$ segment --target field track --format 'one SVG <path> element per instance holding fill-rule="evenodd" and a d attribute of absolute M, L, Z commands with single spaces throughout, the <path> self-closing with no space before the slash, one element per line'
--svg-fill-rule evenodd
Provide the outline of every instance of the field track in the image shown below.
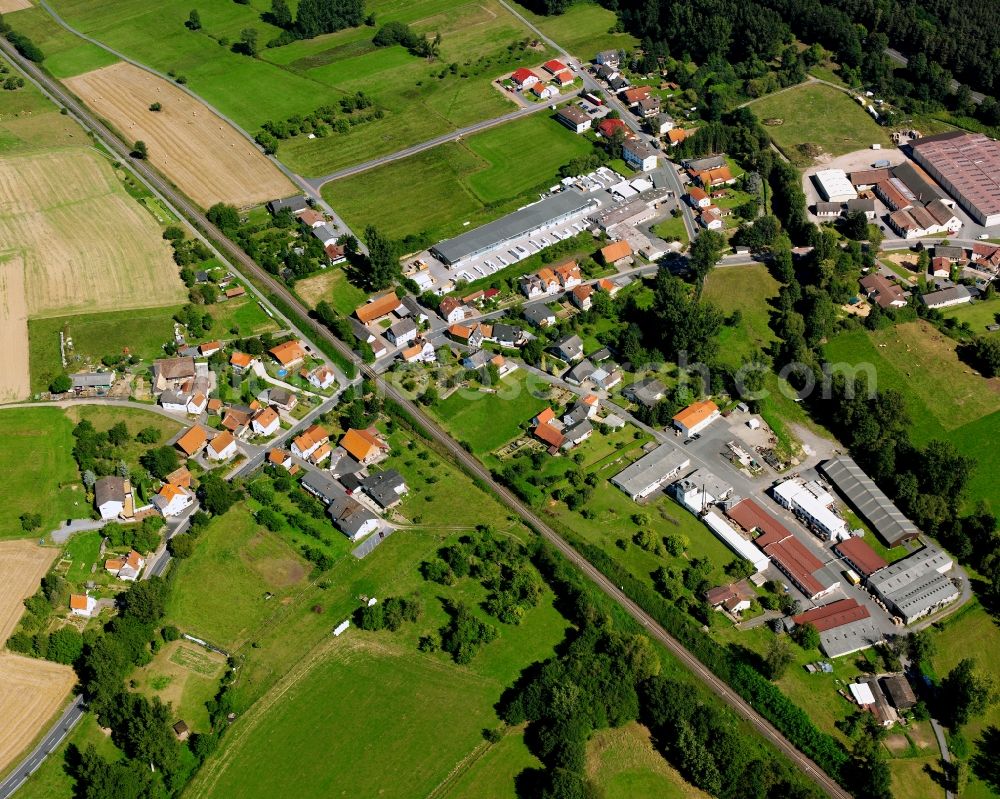
<path fill-rule="evenodd" d="M 29 345 L 23 259 L 18 255 L 11 255 L 5 258 L 0 257 L 0 341 L 4 342 L 3 352 L 0 356 L 0 402 L 10 402 L 28 397 L 30 390 L 29 367 Z M 4 637 L 0 624 L 0 640 Z"/>
<path fill-rule="evenodd" d="M 41 578 L 47 571 L 57 552 L 54 548 L 41 548 L 31 541 L 14 540 L 0 542 L 0 646 L 5 643 L 24 610 L 23 600 L 37 592 Z M 0 719 L 9 718 L 3 711 L 2 702 L 2 692 L 0 692 Z M 0 675 L 4 670 L 0 665 Z"/>
<path fill-rule="evenodd" d="M 222 201 L 241 207 L 256 205 L 264 201 L 293 194 L 295 188 L 258 149 L 203 104 L 170 83 L 128 63 L 120 63 L 64 80 L 65 84 L 101 116 L 111 122 L 128 141 L 142 140 L 148 145 L 150 161 L 196 202 L 205 208 Z M 162 111 L 152 112 L 148 107 L 155 102 L 161 103 Z"/>
<path fill-rule="evenodd" d="M 57 713 L 76 680 L 75 674 L 71 667 L 44 661 L 0 652 L 0 717 L 5 721 L 0 727 L 0 770 L 5 769 L 36 737 L 50 718 Z"/>

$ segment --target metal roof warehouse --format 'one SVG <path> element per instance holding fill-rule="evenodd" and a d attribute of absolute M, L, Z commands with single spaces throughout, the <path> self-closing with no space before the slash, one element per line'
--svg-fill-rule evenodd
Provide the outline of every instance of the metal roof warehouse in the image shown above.
<path fill-rule="evenodd" d="M 437 243 L 431 250 L 432 254 L 446 264 L 452 266 L 467 258 L 489 252 L 513 240 L 554 225 L 574 215 L 590 209 L 594 203 L 575 189 L 567 189 L 544 198 L 538 202 L 520 209 L 504 217 L 450 239 Z"/>
<path fill-rule="evenodd" d="M 847 500 L 872 526 L 881 539 L 889 546 L 895 546 L 918 535 L 919 529 L 908 519 L 903 514 L 851 457 L 842 455 L 818 465 L 820 470 Z"/>
<path fill-rule="evenodd" d="M 650 453 L 640 458 L 613 477 L 611 482 L 618 487 L 634 500 L 646 497 L 674 477 L 683 469 L 690 465 L 690 459 L 680 451 L 668 445 L 661 445 Z"/>

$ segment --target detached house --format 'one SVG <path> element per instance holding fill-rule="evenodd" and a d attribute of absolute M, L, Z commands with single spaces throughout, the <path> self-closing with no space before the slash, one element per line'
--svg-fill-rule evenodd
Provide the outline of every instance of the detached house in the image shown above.
<path fill-rule="evenodd" d="M 576 307 L 583 311 L 589 310 L 592 305 L 592 301 L 593 287 L 589 285 L 579 285 L 571 291 L 571 300 Z"/>
<path fill-rule="evenodd" d="M 280 418 L 277 412 L 271 407 L 266 407 L 257 412 L 253 418 L 251 423 L 254 433 L 258 435 L 270 436 L 276 433 L 280 428 Z"/>
<path fill-rule="evenodd" d="M 152 503 L 164 517 L 176 516 L 188 507 L 194 502 L 194 495 L 187 489 L 168 483 L 161 488 L 157 495 L 153 497 Z"/>
<path fill-rule="evenodd" d="M 540 82 L 538 76 L 529 69 L 522 67 L 513 72 L 510 79 L 522 90 L 527 89 Z"/>
<path fill-rule="evenodd" d="M 530 90 L 531 94 L 542 100 L 548 99 L 552 97 L 558 96 L 560 92 L 558 87 L 550 84 L 543 84 L 539 82 L 531 86 Z"/>
<path fill-rule="evenodd" d="M 323 428 L 314 424 L 298 436 L 294 438 L 291 447 L 291 451 L 294 456 L 304 459 L 309 458 L 321 445 L 329 443 L 329 436 Z"/>
<path fill-rule="evenodd" d="M 251 368 L 257 359 L 248 354 L 240 352 L 233 352 L 230 358 L 230 363 L 235 373 L 240 374 Z"/>
<path fill-rule="evenodd" d="M 391 469 L 386 471 L 372 474 L 362 480 L 361 485 L 362 490 L 383 509 L 387 509 L 397 505 L 409 490 L 403 478 L 398 471 Z"/>
<path fill-rule="evenodd" d="M 561 286 L 565 289 L 571 289 L 581 284 L 582 280 L 581 271 L 576 261 L 570 261 L 553 268 L 552 271 L 558 279 Z"/>
<path fill-rule="evenodd" d="M 553 350 L 557 356 L 570 363 L 583 357 L 583 340 L 577 335 L 573 334 L 565 337 L 553 345 Z"/>
<path fill-rule="evenodd" d="M 326 365 L 322 365 L 311 371 L 306 374 L 306 378 L 309 383 L 317 389 L 324 390 L 335 384 L 336 380 L 336 376 L 334 371 Z"/>
<path fill-rule="evenodd" d="M 413 341 L 417 336 L 417 325 L 411 318 L 403 318 L 391 325 L 386 332 L 386 336 L 391 343 L 398 347 L 402 347 Z"/>
<path fill-rule="evenodd" d="M 374 428 L 362 429 L 362 430 L 351 428 L 345 433 L 340 442 L 340 446 L 355 460 L 362 465 L 367 466 L 377 462 L 386 456 L 390 450 L 389 446 L 378 434 Z"/>
<path fill-rule="evenodd" d="M 135 550 L 131 550 L 125 559 L 110 559 L 105 561 L 105 569 L 114 576 L 121 580 L 131 582 L 137 580 L 146 563 L 145 559 Z"/>
<path fill-rule="evenodd" d="M 269 352 L 281 366 L 287 369 L 298 365 L 304 362 L 306 355 L 305 351 L 300 342 L 296 340 L 291 340 L 271 348 Z"/>
<path fill-rule="evenodd" d="M 617 267 L 626 264 L 631 263 L 633 252 L 629 243 L 625 240 L 614 242 L 604 247 L 600 251 L 600 256 L 605 265 Z"/>
<path fill-rule="evenodd" d="M 581 109 L 574 105 L 566 105 L 557 112 L 556 119 L 565 126 L 576 133 L 580 134 L 591 128 L 592 122 L 591 117 Z"/>
<path fill-rule="evenodd" d="M 625 162 L 634 169 L 638 171 L 648 171 L 656 168 L 658 159 L 658 152 L 645 142 L 635 139 L 629 139 L 623 145 L 622 152 Z"/>
<path fill-rule="evenodd" d="M 379 521 L 377 517 L 354 499 L 346 495 L 335 497 L 327 507 L 327 512 L 336 527 L 352 541 L 357 541 L 378 529 Z"/>
<path fill-rule="evenodd" d="M 467 315 L 471 315 L 468 308 L 461 300 L 451 297 L 446 297 L 441 300 L 438 309 L 439 313 L 444 320 L 450 324 L 452 324 L 464 321 Z"/>
<path fill-rule="evenodd" d="M 96 599 L 86 594 L 72 594 L 69 601 L 70 611 L 71 615 L 87 618 L 93 617 L 97 612 L 98 604 Z"/>
<path fill-rule="evenodd" d="M 223 431 L 216 436 L 208 445 L 207 454 L 208 460 L 219 461 L 228 460 L 237 454 L 236 438 L 228 431 Z"/>
<path fill-rule="evenodd" d="M 125 514 L 126 506 L 131 512 L 132 496 L 131 487 L 129 481 L 119 476 L 107 476 L 96 481 L 94 485 L 95 505 L 103 520 L 115 519 Z"/>
<path fill-rule="evenodd" d="M 196 425 L 190 428 L 175 442 L 175 446 L 187 457 L 194 457 L 204 448 L 208 441 L 206 433 L 201 427 Z"/>

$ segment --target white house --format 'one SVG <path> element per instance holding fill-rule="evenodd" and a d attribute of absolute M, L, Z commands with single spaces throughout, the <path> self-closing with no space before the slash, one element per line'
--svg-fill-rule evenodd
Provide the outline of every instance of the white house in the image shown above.
<path fill-rule="evenodd" d="M 193 494 L 184 488 L 170 484 L 165 484 L 151 502 L 160 512 L 165 517 L 175 516 L 191 505 L 194 500 Z"/>
<path fill-rule="evenodd" d="M 335 372 L 324 364 L 309 373 L 307 379 L 310 384 L 317 388 L 322 390 L 328 388 L 335 383 L 336 379 Z"/>
<path fill-rule="evenodd" d="M 187 404 L 187 413 L 193 415 L 199 415 L 205 411 L 208 403 L 208 398 L 204 393 L 199 391 L 192 395 Z"/>
<path fill-rule="evenodd" d="M 673 417 L 673 424 L 682 434 L 689 437 L 700 432 L 721 416 L 718 406 L 712 400 L 702 400 L 688 406 Z"/>
<path fill-rule="evenodd" d="M 172 412 L 186 414 L 188 409 L 188 405 L 190 398 L 187 394 L 183 394 L 172 390 L 168 390 L 161 393 L 160 398 L 160 403 L 164 410 Z"/>
<path fill-rule="evenodd" d="M 72 615 L 88 618 L 92 617 L 96 614 L 97 608 L 97 600 L 89 595 L 72 594 L 70 597 L 70 611 Z"/>
<path fill-rule="evenodd" d="M 118 476 L 107 476 L 96 481 L 94 485 L 95 505 L 100 513 L 103 520 L 111 520 L 116 518 L 123 513 L 127 501 L 131 501 L 131 488 L 128 481 Z"/>
<path fill-rule="evenodd" d="M 432 362 L 436 360 L 436 354 L 433 345 L 427 341 L 414 343 L 414 345 L 401 351 L 400 356 L 402 360 L 408 363 L 427 362 Z"/>
<path fill-rule="evenodd" d="M 461 300 L 450 297 L 446 297 L 441 300 L 439 307 L 439 313 L 445 321 L 451 324 L 457 323 L 465 320 L 467 313 L 467 306 Z"/>
<path fill-rule="evenodd" d="M 270 436 L 276 433 L 280 428 L 280 418 L 277 412 L 271 407 L 266 407 L 257 412 L 254 416 L 251 423 L 252 429 L 256 435 Z"/>
<path fill-rule="evenodd" d="M 294 456 L 304 459 L 308 458 L 312 453 L 322 445 L 329 442 L 329 437 L 325 430 L 317 425 L 313 425 L 298 436 L 294 438 L 291 447 L 291 451 Z"/>
<path fill-rule="evenodd" d="M 118 558 L 106 560 L 104 569 L 121 580 L 131 582 L 137 580 L 147 561 L 135 550 L 131 550 L 125 559 Z"/>
<path fill-rule="evenodd" d="M 218 461 L 228 460 L 237 454 L 236 438 L 228 431 L 223 431 L 210 441 L 207 450 L 207 456 L 209 460 Z"/>
<path fill-rule="evenodd" d="M 417 325 L 411 318 L 403 318 L 391 325 L 386 332 L 386 336 L 388 340 L 398 347 L 403 347 L 414 341 L 417 335 Z"/>
<path fill-rule="evenodd" d="M 539 82 L 534 84 L 530 89 L 531 93 L 540 99 L 544 100 L 553 97 L 558 96 L 560 92 L 558 87 L 550 84 L 543 84 Z"/>
<path fill-rule="evenodd" d="M 637 139 L 630 139 L 625 141 L 622 148 L 623 158 L 627 164 L 638 171 L 648 171 L 656 168 L 658 155 L 656 150 L 644 142 Z"/>

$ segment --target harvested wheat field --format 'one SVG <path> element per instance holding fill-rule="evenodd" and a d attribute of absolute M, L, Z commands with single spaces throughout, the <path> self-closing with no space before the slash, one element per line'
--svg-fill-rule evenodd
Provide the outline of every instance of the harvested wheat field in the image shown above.
<path fill-rule="evenodd" d="M 4 769 L 26 749 L 41 731 L 52 716 L 58 712 L 76 680 L 75 674 L 70 666 L 4 653 L 0 654 L 0 717 L 5 721 L 0 727 L 0 772 Z"/>
<path fill-rule="evenodd" d="M 30 8 L 31 4 L 26 0 L 0 0 L 0 14 L 5 14 L 24 9 Z"/>
<path fill-rule="evenodd" d="M 18 540 L 14 541 L 0 541 L 0 649 L 13 630 L 24 610 L 23 600 L 38 591 L 41 579 L 45 574 L 57 553 L 57 549 L 41 547 L 29 541 Z M 4 714 L 0 711 L 0 718 L 5 718 Z"/>
<path fill-rule="evenodd" d="M 143 140 L 148 146 L 149 160 L 195 201 L 206 208 L 221 200 L 243 208 L 293 193 L 294 187 L 258 149 L 206 106 L 174 85 L 131 64 L 120 63 L 67 79 L 65 84 L 99 114 L 113 124 L 127 141 Z M 161 102 L 161 112 L 149 111 L 149 105 Z"/>
<path fill-rule="evenodd" d="M 0 360 L 0 403 L 15 401 L 27 397 L 30 392 L 29 367 L 29 346 L 23 262 L 19 255 L 0 259 L 0 341 L 4 342 Z"/>

